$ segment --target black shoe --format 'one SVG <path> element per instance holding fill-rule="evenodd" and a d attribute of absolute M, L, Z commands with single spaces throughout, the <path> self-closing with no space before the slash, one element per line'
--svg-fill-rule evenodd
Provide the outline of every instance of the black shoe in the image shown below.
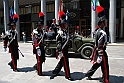
<path fill-rule="evenodd" d="M 33 67 L 33 68 L 37 70 L 37 65 L 36 63 Z"/>
<path fill-rule="evenodd" d="M 19 72 L 19 70 L 17 68 L 16 70 L 12 70 L 15 72 Z"/>
<path fill-rule="evenodd" d="M 92 80 L 91 75 L 90 77 L 87 73 L 83 75 L 86 77 L 89 77 L 85 79 L 90 80 Z"/>
<path fill-rule="evenodd" d="M 8 64 L 11 68 L 12 70 L 14 68 L 11 62 L 8 63 Z"/>
<path fill-rule="evenodd" d="M 12 63 L 13 62 L 9 62 L 8 65 L 11 65 Z"/>
<path fill-rule="evenodd" d="M 49 77 L 51 78 L 49 79 L 55 79 L 53 78 L 57 76 L 53 75 Z"/>
<path fill-rule="evenodd" d="M 54 77 L 55 77 L 60 74 L 53 74 L 52 72 L 52 77 L 51 75 L 50 79 L 54 79 Z"/>
<path fill-rule="evenodd" d="M 92 80 L 91 76 L 88 76 L 89 77 L 85 79 L 87 80 Z"/>
<path fill-rule="evenodd" d="M 71 81 L 74 81 L 74 79 L 70 77 L 64 77 L 67 79 Z"/>
<path fill-rule="evenodd" d="M 110 82 L 106 82 L 103 76 L 102 79 L 100 82 L 104 83 L 108 83 Z"/>
<path fill-rule="evenodd" d="M 57 70 L 53 70 L 52 73 L 52 74 L 57 76 L 59 72 Z"/>
<path fill-rule="evenodd" d="M 83 75 L 86 77 L 88 77 L 88 74 L 86 73 Z"/>

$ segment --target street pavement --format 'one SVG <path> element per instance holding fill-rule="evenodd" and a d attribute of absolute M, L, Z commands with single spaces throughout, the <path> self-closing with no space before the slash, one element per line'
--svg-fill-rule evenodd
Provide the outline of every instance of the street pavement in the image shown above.
<path fill-rule="evenodd" d="M 102 83 L 100 82 L 102 74 L 101 72 L 101 68 L 98 69 L 92 77 L 93 77 L 93 80 L 86 80 L 85 76 L 84 75 L 90 68 L 92 65 L 90 61 L 91 60 L 81 59 L 80 57 L 78 58 L 75 54 L 75 57 L 71 58 L 71 55 L 73 54 L 68 55 L 70 56 L 69 60 L 70 65 L 70 69 L 71 75 L 74 80 L 75 81 L 70 81 L 66 79 L 65 78 L 65 72 L 63 68 L 62 69 L 60 73 L 59 73 L 60 75 L 51 79 L 52 74 L 52 70 L 54 69 L 57 64 L 58 61 L 54 58 L 56 57 L 46 57 L 46 61 L 47 62 L 43 63 L 43 72 L 44 76 L 38 76 L 36 71 L 33 67 L 33 66 L 36 62 L 35 54 L 34 56 L 32 52 L 32 47 L 31 43 L 19 43 L 19 48 L 21 51 L 25 56 L 26 57 L 22 57 L 20 53 L 20 58 L 18 62 L 18 68 L 19 72 L 14 72 L 8 65 L 8 63 L 11 59 L 10 55 L 8 52 L 4 52 L 3 49 L 3 44 L 4 43 L 0 42 L 0 83 Z M 124 83 L 124 48 L 124 44 L 109 44 L 107 47 L 107 51 L 109 60 L 110 78 L 110 83 Z"/>

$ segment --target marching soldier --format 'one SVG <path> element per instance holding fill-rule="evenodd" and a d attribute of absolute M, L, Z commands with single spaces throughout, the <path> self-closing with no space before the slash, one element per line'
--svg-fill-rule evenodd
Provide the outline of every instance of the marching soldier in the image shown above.
<path fill-rule="evenodd" d="M 19 58 L 18 47 L 17 34 L 16 28 L 16 24 L 18 17 L 17 13 L 16 15 L 15 13 L 13 17 L 14 19 L 15 20 L 11 20 L 11 22 L 7 25 L 10 26 L 10 30 L 7 31 L 4 38 L 4 50 L 7 51 L 7 46 L 9 49 L 9 53 L 11 53 L 11 58 L 12 58 L 11 62 L 8 63 L 8 65 L 10 65 L 13 70 L 13 71 L 17 72 L 18 71 L 17 68 L 17 61 Z"/>
<path fill-rule="evenodd" d="M 60 27 L 58 31 L 58 35 L 56 36 L 57 44 L 57 53 L 56 51 L 57 55 L 57 58 L 59 61 L 57 65 L 53 71 L 54 72 L 52 72 L 55 77 L 60 71 L 63 66 L 64 66 L 65 74 L 65 78 L 69 80 L 73 80 L 70 75 L 69 62 L 67 55 L 68 55 L 68 43 L 67 45 L 69 37 L 69 36 L 66 31 L 67 27 L 67 24 L 65 18 L 66 17 L 64 12 L 61 11 L 59 14 L 59 15 L 61 18 L 60 23 Z"/>
<path fill-rule="evenodd" d="M 44 13 L 40 12 L 39 15 L 40 20 L 36 23 L 37 27 L 38 28 L 34 29 L 32 33 L 33 33 L 33 37 L 34 41 L 33 42 L 33 53 L 36 54 L 37 63 L 34 65 L 34 68 L 36 68 L 39 76 L 42 76 L 42 63 L 45 62 L 45 53 L 44 46 L 43 42 L 45 37 L 45 33 L 43 29 L 44 29 Z"/>
<path fill-rule="evenodd" d="M 91 77 L 97 69 L 101 66 L 102 71 L 103 75 L 102 79 L 103 77 L 103 82 L 105 83 L 109 83 L 109 71 L 108 58 L 107 54 L 105 50 L 106 50 L 107 40 L 107 35 L 105 31 L 104 30 L 105 26 L 106 28 L 106 20 L 104 8 L 103 8 L 100 6 L 98 6 L 97 9 L 97 11 L 99 19 L 98 25 L 99 27 L 95 34 L 95 38 L 96 40 L 94 49 L 93 54 L 91 60 L 93 64 L 93 65 L 89 71 L 85 74 L 86 78 L 87 76 L 89 80 L 92 79 Z"/>

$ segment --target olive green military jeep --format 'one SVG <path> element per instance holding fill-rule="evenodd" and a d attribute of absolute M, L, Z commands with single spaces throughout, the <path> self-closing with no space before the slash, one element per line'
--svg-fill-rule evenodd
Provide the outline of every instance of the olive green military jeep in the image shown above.
<path fill-rule="evenodd" d="M 68 43 L 69 47 L 68 51 L 69 49 L 69 52 L 80 53 L 82 58 L 89 59 L 92 53 L 94 46 L 95 42 L 94 39 L 90 38 L 84 38 L 83 36 L 77 35 L 72 35 L 69 39 Z M 46 56 L 55 56 L 56 52 L 55 54 L 56 50 L 56 40 L 45 40 L 45 42 L 44 42 L 46 46 L 45 49 Z"/>

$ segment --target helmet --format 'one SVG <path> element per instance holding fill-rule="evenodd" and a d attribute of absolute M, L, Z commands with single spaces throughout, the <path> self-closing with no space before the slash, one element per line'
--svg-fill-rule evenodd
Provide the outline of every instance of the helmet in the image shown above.
<path fill-rule="evenodd" d="M 62 11 L 60 11 L 59 14 L 60 22 L 59 20 L 59 25 L 67 23 L 66 22 L 66 14 Z"/>
<path fill-rule="evenodd" d="M 10 20 L 10 22 L 6 25 L 11 26 L 12 26 L 16 25 L 16 21 L 17 22 L 19 18 L 18 14 L 14 14 Z"/>
<path fill-rule="evenodd" d="M 101 22 L 105 20 L 106 20 L 105 11 L 103 7 L 99 6 L 96 8 L 96 10 L 98 14 L 99 21 L 97 22 Z"/>
<path fill-rule="evenodd" d="M 37 26 L 45 24 L 44 23 L 44 13 L 43 12 L 39 12 L 39 20 L 36 24 Z"/>

